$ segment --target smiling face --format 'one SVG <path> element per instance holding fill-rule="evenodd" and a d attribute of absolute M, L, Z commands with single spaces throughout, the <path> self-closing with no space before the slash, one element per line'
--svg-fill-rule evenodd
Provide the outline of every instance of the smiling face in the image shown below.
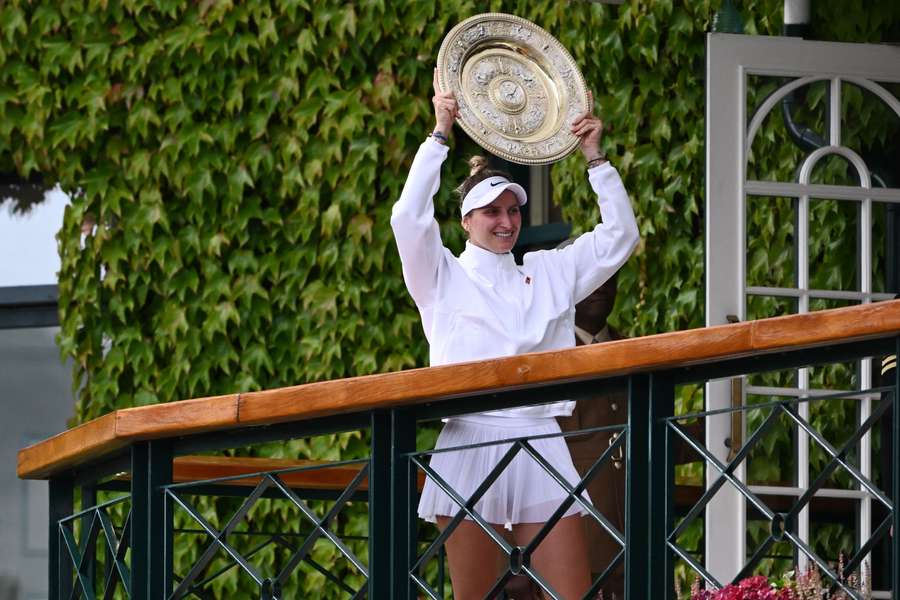
<path fill-rule="evenodd" d="M 500 254 L 510 252 L 515 244 L 521 228 L 521 214 L 518 200 L 513 192 L 506 190 L 488 205 L 481 208 L 474 209 L 462 218 L 462 225 L 469 235 L 469 241 L 475 245 L 492 252 Z"/>

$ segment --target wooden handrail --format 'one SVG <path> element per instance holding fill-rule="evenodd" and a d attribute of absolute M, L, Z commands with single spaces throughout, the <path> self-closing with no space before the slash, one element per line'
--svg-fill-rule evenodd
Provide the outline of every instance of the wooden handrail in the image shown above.
<path fill-rule="evenodd" d="M 527 354 L 505 358 L 328 381 L 257 392 L 250 392 L 118 410 L 18 451 L 18 477 L 32 479 L 46 478 L 119 450 L 138 440 L 156 439 L 249 426 L 264 425 L 422 403 L 480 393 L 643 372 L 757 354 L 877 338 L 900 333 L 900 300 L 642 337 L 558 351 Z"/>

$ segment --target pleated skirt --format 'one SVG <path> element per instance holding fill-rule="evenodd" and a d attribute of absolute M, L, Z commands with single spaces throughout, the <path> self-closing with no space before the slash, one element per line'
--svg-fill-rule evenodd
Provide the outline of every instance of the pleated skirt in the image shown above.
<path fill-rule="evenodd" d="M 476 444 L 491 443 L 482 447 L 434 453 L 430 458 L 430 467 L 466 502 L 510 449 L 511 444 L 502 440 L 561 433 L 556 418 L 509 418 L 480 415 L 449 419 L 440 433 L 435 449 L 440 450 Z M 521 449 L 475 505 L 475 511 L 489 523 L 511 528 L 515 523 L 543 523 L 556 511 L 567 495 L 563 487 L 528 454 Z M 580 481 L 564 439 L 559 436 L 528 441 L 538 453 L 573 487 Z M 460 510 L 460 506 L 428 476 L 418 507 L 419 517 L 434 523 L 437 516 L 453 517 Z M 588 514 L 577 500 L 569 507 L 564 516 Z M 581 497 L 590 502 L 587 492 L 583 492 Z"/>

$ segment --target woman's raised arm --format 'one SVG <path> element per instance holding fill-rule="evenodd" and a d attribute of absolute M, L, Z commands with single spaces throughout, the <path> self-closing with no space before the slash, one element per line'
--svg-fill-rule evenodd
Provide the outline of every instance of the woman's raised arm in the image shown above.
<path fill-rule="evenodd" d="M 441 240 L 439 227 L 434 218 L 433 197 L 439 188 L 441 166 L 448 154 L 447 140 L 458 112 L 457 103 L 452 93 L 444 93 L 439 90 L 436 71 L 433 84 L 435 94 L 432 100 L 435 111 L 436 126 L 433 133 L 420 147 L 414 159 L 401 195 L 393 207 L 391 224 L 402 262 L 404 280 L 413 299 L 420 308 L 428 307 L 433 302 L 440 262 L 444 259 L 444 248 Z"/>
<path fill-rule="evenodd" d="M 603 122 L 593 114 L 593 96 L 589 93 L 588 111 L 575 120 L 571 127 L 571 132 L 581 139 L 580 148 L 587 162 L 589 181 L 596 194 L 602 220 L 593 230 L 582 235 L 571 245 L 558 251 L 556 260 L 574 261 L 574 302 L 579 302 L 605 282 L 627 261 L 639 242 L 639 231 L 629 198 L 617 171 L 607 161 L 600 149 L 600 142 L 603 130 Z"/>

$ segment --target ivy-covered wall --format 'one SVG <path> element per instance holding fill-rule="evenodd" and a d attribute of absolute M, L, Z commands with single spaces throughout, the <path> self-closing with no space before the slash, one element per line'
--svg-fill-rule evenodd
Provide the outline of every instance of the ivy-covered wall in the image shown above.
<path fill-rule="evenodd" d="M 417 313 L 404 288 L 387 218 L 415 150 L 433 124 L 430 100 L 432 70 L 443 34 L 461 19 L 483 11 L 510 12 L 537 22 L 562 41 L 582 68 L 609 130 L 603 143 L 631 193 L 643 242 L 622 273 L 615 324 L 633 336 L 702 325 L 705 36 L 719 1 L 630 0 L 620 7 L 575 1 L 313 2 L 298 0 L 235 2 L 227 0 L 8 0 L 0 5 L 0 170 L 59 184 L 73 197 L 58 238 L 62 264 L 59 280 L 62 355 L 74 359 L 78 422 L 118 408 L 425 365 L 427 353 Z M 900 39 L 900 3 L 884 1 L 853 9 L 843 3 L 813 2 L 813 38 L 863 42 Z M 555 197 L 566 219 L 582 230 L 597 217 L 580 158 L 575 155 L 552 168 Z M 436 204 L 446 245 L 457 251 L 463 245 L 452 188 L 465 172 L 464 157 L 478 150 L 457 131 Z M 751 264 L 751 277 L 786 276 L 777 249 L 790 242 L 788 225 L 771 216 L 759 222 L 761 236 Z M 781 31 L 781 1 L 747 0 L 739 3 L 747 33 L 767 35 Z M 792 168 L 791 148 L 774 128 L 763 136 L 775 150 L 757 155 L 754 168 L 773 173 Z M 352 435 L 321 444 L 298 442 L 273 452 L 333 458 L 354 452 Z M 860 130 L 879 122 L 879 111 L 862 111 Z"/>
<path fill-rule="evenodd" d="M 77 418 L 90 419 L 114 408 L 424 365 L 425 347 L 415 310 L 404 290 L 387 218 L 415 149 L 432 124 L 428 85 L 443 33 L 462 18 L 484 11 L 506 11 L 537 21 L 568 46 L 596 93 L 599 111 L 611 127 L 605 142 L 633 197 L 644 243 L 623 271 L 616 323 L 633 335 L 693 327 L 702 323 L 703 94 L 704 36 L 717 5 L 710 2 L 630 2 L 618 7 L 576 2 L 252 2 L 166 0 L 12 2 L 0 7 L 0 169 L 57 182 L 74 197 L 58 241 L 63 266 L 59 276 L 63 355 L 75 358 L 75 378 L 81 388 Z M 817 1 L 814 22 L 818 38 L 869 42 L 896 31 L 899 9 L 890 1 L 849 14 Z M 553 168 L 554 192 L 566 218 L 581 229 L 596 217 L 578 156 Z M 747 33 L 778 33 L 780 1 L 742 2 Z M 436 198 L 446 244 L 458 250 L 462 240 L 448 183 Z M 461 158 L 475 150 L 470 143 L 456 143 L 444 180 L 458 182 L 464 168 Z"/>

